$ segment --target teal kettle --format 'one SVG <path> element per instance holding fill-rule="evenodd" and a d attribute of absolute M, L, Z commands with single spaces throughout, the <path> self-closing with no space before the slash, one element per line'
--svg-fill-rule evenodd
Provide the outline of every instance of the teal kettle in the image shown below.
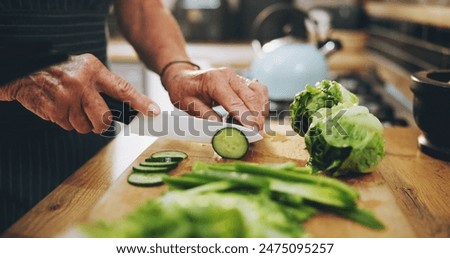
<path fill-rule="evenodd" d="M 339 49 L 340 45 L 339 41 L 327 39 L 320 41 L 315 44 L 308 42 L 305 22 L 309 17 L 304 11 L 288 4 L 275 4 L 263 10 L 256 18 L 253 26 L 254 32 L 254 38 L 252 45 L 256 55 L 250 66 L 249 76 L 257 79 L 268 87 L 269 93 L 269 99 L 272 101 L 292 101 L 293 97 L 300 91 L 304 89 L 307 84 L 313 85 L 317 82 L 327 78 L 329 74 L 328 69 L 327 56 Z M 274 39 L 269 39 L 272 37 L 278 37 Z"/>

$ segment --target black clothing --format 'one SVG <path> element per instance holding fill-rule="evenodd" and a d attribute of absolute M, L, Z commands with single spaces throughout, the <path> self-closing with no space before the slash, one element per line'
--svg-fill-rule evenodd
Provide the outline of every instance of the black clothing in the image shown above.
<path fill-rule="evenodd" d="M 93 134 L 81 135 L 74 132 L 68 132 L 54 124 L 43 120 L 26 109 L 17 101 L 10 102 L 0 102 L 0 233 L 31 208 L 40 200 L 91 157 L 111 139 Z M 110 4 L 110 0 L 0 0 L 0 41 L 50 41 L 55 49 L 72 55 L 91 53 L 106 64 L 106 17 Z"/>

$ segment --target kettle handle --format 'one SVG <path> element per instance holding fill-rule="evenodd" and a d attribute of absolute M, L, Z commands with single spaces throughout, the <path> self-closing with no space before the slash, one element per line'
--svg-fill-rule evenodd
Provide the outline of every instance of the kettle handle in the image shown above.
<path fill-rule="evenodd" d="M 317 43 L 317 46 L 319 50 L 325 57 L 329 57 L 332 54 L 341 49 L 342 49 L 342 44 L 340 40 L 336 39 L 329 39 L 328 37 L 328 39 L 321 41 Z"/>
<path fill-rule="evenodd" d="M 261 46 L 272 39 L 279 38 L 292 34 L 296 37 L 299 38 L 307 39 L 307 32 L 305 24 L 305 19 L 307 18 L 307 14 L 302 10 L 288 3 L 277 3 L 269 6 L 262 10 L 256 17 L 251 28 L 252 45 L 257 53 L 261 51 Z M 272 35 L 263 35 L 263 31 L 278 30 Z M 263 30 L 265 26 L 269 26 L 269 29 Z"/>

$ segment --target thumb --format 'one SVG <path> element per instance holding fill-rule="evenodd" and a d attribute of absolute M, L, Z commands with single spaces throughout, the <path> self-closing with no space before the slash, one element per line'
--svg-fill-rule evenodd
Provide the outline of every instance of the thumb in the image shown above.
<path fill-rule="evenodd" d="M 131 107 L 142 113 L 146 115 L 157 115 L 161 112 L 159 107 L 157 103 L 152 100 L 145 95 L 139 92 L 129 83 L 123 79 L 119 76 L 111 72 L 105 68 L 106 71 L 101 73 L 97 81 L 101 91 L 114 98 L 123 102 L 129 103 Z"/>

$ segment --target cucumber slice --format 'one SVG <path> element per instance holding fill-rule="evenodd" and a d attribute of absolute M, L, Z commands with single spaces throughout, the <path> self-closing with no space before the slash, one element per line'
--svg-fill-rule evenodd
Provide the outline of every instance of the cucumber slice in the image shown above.
<path fill-rule="evenodd" d="M 146 161 L 151 162 L 165 162 L 180 161 L 187 158 L 188 156 L 187 154 L 181 151 L 161 151 L 153 153 L 149 159 L 146 159 Z"/>
<path fill-rule="evenodd" d="M 219 155 L 224 158 L 235 159 L 239 159 L 245 156 L 248 151 L 249 147 L 249 143 L 246 137 L 239 129 L 232 127 L 226 127 L 221 129 L 216 132 L 212 139 L 212 145 L 215 152 Z"/>
<path fill-rule="evenodd" d="M 152 167 L 144 166 L 138 165 L 140 166 L 133 166 L 132 170 L 134 171 L 132 172 L 150 173 L 163 173 L 167 172 L 172 168 L 164 167 Z"/>
<path fill-rule="evenodd" d="M 167 175 L 163 173 L 147 173 L 133 172 L 128 176 L 127 180 L 130 184 L 138 186 L 151 186 L 160 185 L 164 183 L 163 178 Z"/>
<path fill-rule="evenodd" d="M 172 169 L 178 165 L 178 163 L 177 161 L 163 162 L 153 162 L 145 161 L 140 163 L 140 166 L 147 167 L 164 168 Z"/>

